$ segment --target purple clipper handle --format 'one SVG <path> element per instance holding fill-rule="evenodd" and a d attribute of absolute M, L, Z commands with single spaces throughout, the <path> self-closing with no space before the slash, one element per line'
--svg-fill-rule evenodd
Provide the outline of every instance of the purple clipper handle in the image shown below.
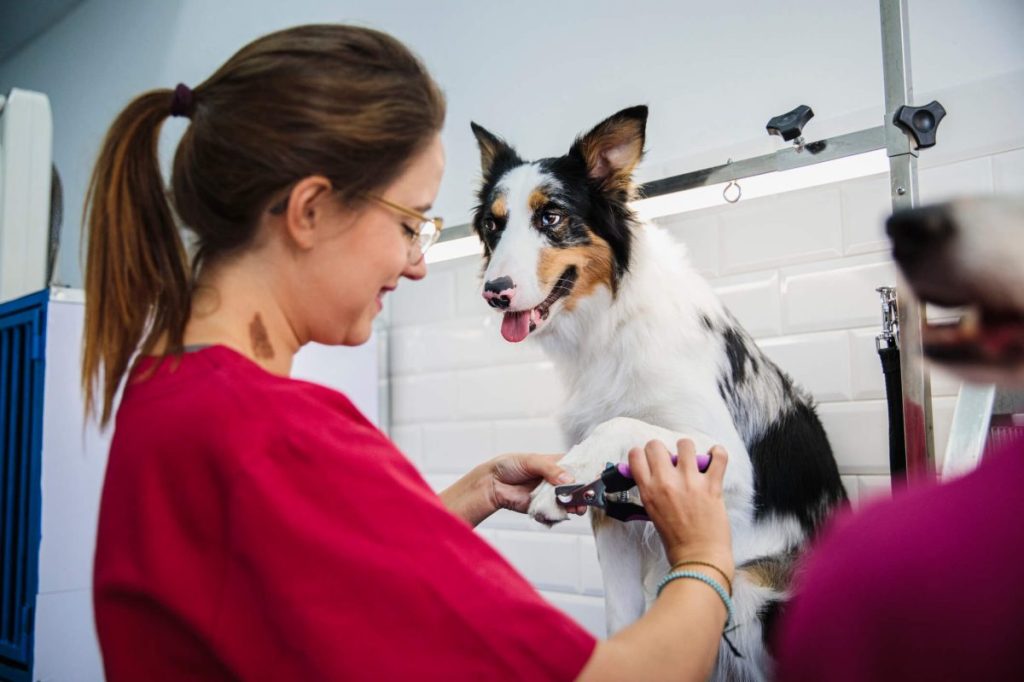
<path fill-rule="evenodd" d="M 709 467 L 711 460 L 711 454 L 698 453 L 696 457 L 698 469 L 701 473 L 705 473 Z M 628 462 L 619 462 L 616 466 L 619 473 L 626 478 L 632 480 L 631 470 Z M 676 465 L 678 461 L 677 455 L 672 455 L 671 458 L 673 465 Z"/>

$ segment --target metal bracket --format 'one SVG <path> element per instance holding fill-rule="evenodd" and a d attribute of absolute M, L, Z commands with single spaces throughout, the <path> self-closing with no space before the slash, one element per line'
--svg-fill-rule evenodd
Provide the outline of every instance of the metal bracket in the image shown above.
<path fill-rule="evenodd" d="M 899 318 L 896 289 L 892 287 L 883 286 L 876 289 L 880 296 L 882 317 L 882 332 L 876 336 L 876 349 L 899 347 Z"/>

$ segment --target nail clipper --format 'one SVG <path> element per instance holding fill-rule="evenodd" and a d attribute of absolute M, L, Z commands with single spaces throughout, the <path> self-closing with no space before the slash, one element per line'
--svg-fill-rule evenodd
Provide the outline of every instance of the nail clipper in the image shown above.
<path fill-rule="evenodd" d="M 643 506 L 630 501 L 632 490 L 636 485 L 627 462 L 621 462 L 617 464 L 609 462 L 599 478 L 587 484 L 572 484 L 555 487 L 555 493 L 558 503 L 563 506 L 587 506 L 601 508 L 607 516 L 621 521 L 650 520 Z M 711 461 L 711 454 L 697 454 L 698 471 L 705 473 Z M 677 455 L 672 455 L 673 466 L 677 463 Z"/>

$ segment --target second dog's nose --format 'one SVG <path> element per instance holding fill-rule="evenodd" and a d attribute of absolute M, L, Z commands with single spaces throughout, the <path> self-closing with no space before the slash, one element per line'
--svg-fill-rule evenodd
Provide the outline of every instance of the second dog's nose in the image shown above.
<path fill-rule="evenodd" d="M 955 232 L 955 226 L 948 206 L 938 205 L 899 211 L 893 214 L 886 223 L 886 230 L 892 241 L 894 258 L 904 264 L 908 264 L 929 252 L 940 248 L 951 239 Z"/>
<path fill-rule="evenodd" d="M 510 277 L 505 276 L 496 278 L 485 283 L 483 296 L 491 307 L 502 309 L 506 309 L 510 306 L 515 294 L 515 285 L 513 281 Z"/>

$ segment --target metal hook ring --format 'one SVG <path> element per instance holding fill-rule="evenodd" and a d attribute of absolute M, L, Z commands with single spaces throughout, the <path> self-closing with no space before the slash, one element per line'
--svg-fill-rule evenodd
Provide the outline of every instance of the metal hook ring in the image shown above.
<path fill-rule="evenodd" d="M 742 195 L 742 187 L 735 181 L 730 181 L 723 189 L 722 196 L 725 201 L 731 204 L 737 203 L 740 199 Z M 735 197 L 729 197 L 729 189 L 735 187 Z"/>

